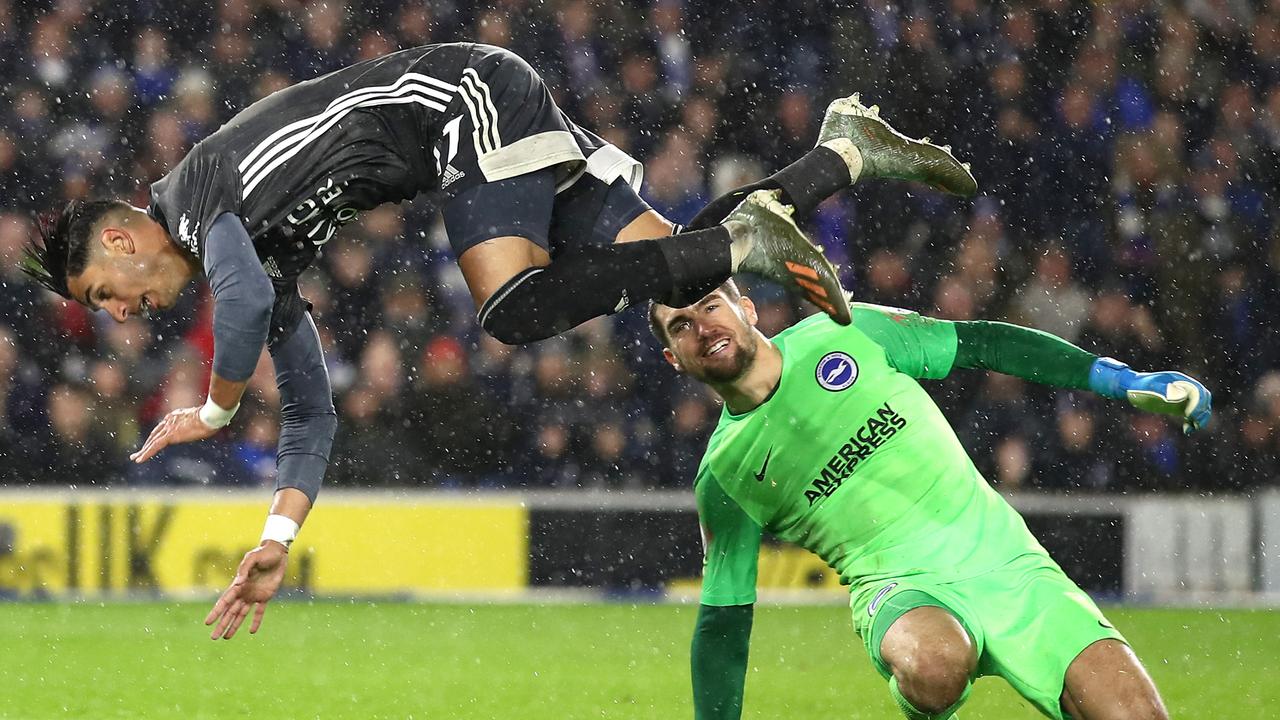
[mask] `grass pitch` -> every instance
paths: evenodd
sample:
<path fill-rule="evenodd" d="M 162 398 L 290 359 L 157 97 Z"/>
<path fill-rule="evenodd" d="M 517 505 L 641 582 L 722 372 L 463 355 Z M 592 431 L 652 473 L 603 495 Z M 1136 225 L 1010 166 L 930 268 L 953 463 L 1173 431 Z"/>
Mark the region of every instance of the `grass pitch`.
<path fill-rule="evenodd" d="M 0 718 L 522 718 L 527 720 L 587 718 L 691 718 L 688 684 L 688 643 L 696 611 L 691 607 L 616 604 L 483 606 L 317 602 L 273 603 L 258 636 L 243 633 L 230 641 L 210 641 L 202 623 L 204 604 L 0 604 Z M 1175 717 L 1230 719 L 1280 717 L 1280 611 L 1110 610 L 1107 614 L 1126 633 L 1153 674 Z M 745 718 L 899 718 L 882 680 L 872 671 L 842 607 L 757 608 Z M 999 679 L 981 679 L 961 716 L 966 720 L 1040 717 Z"/>

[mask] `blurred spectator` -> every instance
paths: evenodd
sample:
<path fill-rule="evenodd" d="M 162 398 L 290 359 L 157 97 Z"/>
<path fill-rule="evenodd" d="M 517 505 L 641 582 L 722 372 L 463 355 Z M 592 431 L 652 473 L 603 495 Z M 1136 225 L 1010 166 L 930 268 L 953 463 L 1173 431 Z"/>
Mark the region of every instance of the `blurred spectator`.
<path fill-rule="evenodd" d="M 470 486 L 478 483 L 487 487 L 503 486 L 511 459 L 510 450 L 513 430 L 509 417 L 495 399 L 476 386 L 463 345 L 451 336 L 438 336 L 426 343 L 413 393 L 406 416 L 408 429 L 428 472 L 439 484 L 451 486 Z"/>
<path fill-rule="evenodd" d="M 17 345 L 11 334 L 0 328 L 0 456 L 6 459 L 0 466 L 0 484 L 26 484 L 32 482 L 33 470 L 33 460 L 36 455 L 36 448 L 32 447 L 28 436 L 21 432 L 14 425 L 15 407 L 23 401 L 23 391 L 17 379 L 20 366 L 20 358 Z"/>
<path fill-rule="evenodd" d="M 667 137 L 646 168 L 647 191 L 645 197 L 654 209 L 672 221 L 683 223 L 688 222 L 709 201 L 701 175 L 697 170 L 700 152 L 687 134 L 676 132 Z"/>
<path fill-rule="evenodd" d="M 368 488 L 429 484 L 433 478 L 423 473 L 413 446 L 406 442 L 404 436 L 408 431 L 398 414 L 390 408 L 383 393 L 361 383 L 350 390 L 341 401 L 338 410 L 341 420 L 335 439 L 326 481 L 340 487 Z"/>
<path fill-rule="evenodd" d="M 679 102 L 691 86 L 693 70 L 692 66 L 693 56 L 692 44 L 684 28 L 684 13 L 682 3 L 677 0 L 657 0 L 650 9 L 650 18 L 653 28 L 663 83 L 663 88 L 670 101 Z"/>
<path fill-rule="evenodd" d="M 1027 284 L 1016 293 L 1013 302 L 1013 313 L 1017 321 L 1073 341 L 1079 337 L 1090 310 L 1090 298 L 1083 288 L 1074 280 L 1069 260 L 1063 250 L 1056 246 L 1050 246 L 1036 259 L 1034 272 Z"/>
<path fill-rule="evenodd" d="M 170 55 L 168 38 L 159 27 L 145 27 L 139 34 L 135 47 L 132 71 L 138 101 L 145 107 L 155 106 L 167 98 L 177 78 L 177 73 L 173 67 Z"/>
<path fill-rule="evenodd" d="M 1121 456 L 1118 466 L 1116 489 L 1124 491 L 1177 490 L 1182 489 L 1177 481 L 1177 474 L 1181 469 L 1182 457 L 1169 423 L 1162 418 L 1148 414 L 1125 412 L 1125 419 L 1129 420 L 1127 432 L 1120 435 L 1121 440 L 1132 447 Z"/>
<path fill-rule="evenodd" d="M 48 433 L 38 451 L 36 475 L 45 483 L 67 486 L 107 486 L 118 480 L 124 464 L 124 457 L 110 450 L 110 440 L 94 422 L 94 408 L 90 395 L 82 389 L 68 384 L 57 384 L 50 390 L 47 402 Z"/>
<path fill-rule="evenodd" d="M 565 80 L 568 87 L 580 105 L 607 82 L 604 61 L 606 56 L 603 41 L 597 31 L 595 10 L 592 4 L 584 0 L 573 0 L 562 5 L 557 15 L 566 70 Z"/>
<path fill-rule="evenodd" d="M 1084 396 L 1064 393 L 1059 398 L 1056 422 L 1048 448 L 1040 452 L 1037 459 L 1036 485 L 1041 488 L 1059 491 L 1104 491 L 1110 489 L 1115 480 L 1116 473 L 1111 435 L 1101 427 L 1095 400 Z"/>
<path fill-rule="evenodd" d="M 687 484 L 685 479 L 695 477 L 707 441 L 719 415 L 719 409 L 713 405 L 699 385 L 681 384 L 667 427 L 670 440 L 663 444 L 662 449 L 665 456 L 659 482 L 666 487 L 682 487 Z"/>
<path fill-rule="evenodd" d="M 997 470 L 998 446 L 1003 439 L 1015 435 L 1026 438 L 1037 438 L 1041 433 L 1041 421 L 1028 400 L 1024 382 L 1017 378 L 996 374 L 990 374 L 982 378 L 980 391 L 964 417 L 956 426 L 957 433 L 963 441 L 980 469 L 989 477 L 994 477 Z"/>
<path fill-rule="evenodd" d="M 235 470 L 237 477 L 244 478 L 244 482 L 257 486 L 273 486 L 276 475 L 276 453 L 279 434 L 279 425 L 273 413 L 267 412 L 259 407 L 252 407 L 245 413 L 243 433 L 233 445 L 234 459 L 240 464 Z"/>

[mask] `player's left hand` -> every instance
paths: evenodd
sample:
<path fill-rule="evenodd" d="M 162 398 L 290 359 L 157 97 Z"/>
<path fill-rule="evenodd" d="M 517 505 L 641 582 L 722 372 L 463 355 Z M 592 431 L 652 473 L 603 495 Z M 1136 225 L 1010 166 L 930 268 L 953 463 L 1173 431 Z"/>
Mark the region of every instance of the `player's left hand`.
<path fill-rule="evenodd" d="M 136 463 L 145 462 L 158 453 L 166 446 L 203 440 L 215 435 L 220 428 L 212 428 L 199 417 L 201 407 L 193 407 L 174 410 L 168 413 L 152 431 L 146 441 L 140 449 L 129 456 Z"/>
<path fill-rule="evenodd" d="M 260 546 L 246 553 L 230 586 L 221 595 L 205 619 L 206 626 L 217 623 L 211 635 L 211 639 L 229 639 L 233 637 L 250 611 L 255 611 L 249 632 L 256 633 L 260 626 L 269 600 L 273 598 L 283 581 L 287 565 L 288 550 L 282 543 L 264 539 Z"/>
<path fill-rule="evenodd" d="M 1149 373 L 1138 373 L 1124 386 L 1128 402 L 1141 410 L 1183 418 L 1183 430 L 1186 435 L 1207 426 L 1212 414 L 1212 397 L 1210 391 L 1199 381 L 1183 373 L 1174 371 L 1164 371 Z"/>
<path fill-rule="evenodd" d="M 1183 418 L 1183 433 L 1188 434 L 1207 426 L 1212 414 L 1212 399 L 1210 391 L 1199 381 L 1181 372 L 1169 371 L 1138 373 L 1125 364 L 1109 357 L 1096 358 L 1090 370 L 1089 389 L 1105 397 L 1126 400 L 1139 409 Z"/>

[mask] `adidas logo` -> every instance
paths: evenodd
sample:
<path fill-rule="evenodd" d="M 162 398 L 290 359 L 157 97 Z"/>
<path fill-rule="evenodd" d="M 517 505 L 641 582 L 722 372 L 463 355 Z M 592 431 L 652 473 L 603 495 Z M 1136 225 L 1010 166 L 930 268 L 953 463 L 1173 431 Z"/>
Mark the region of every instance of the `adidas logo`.
<path fill-rule="evenodd" d="M 615 313 L 620 312 L 628 306 L 629 302 L 629 298 L 627 292 L 624 290 L 621 297 L 618 302 L 613 311 Z"/>
<path fill-rule="evenodd" d="M 446 188 L 464 176 L 465 172 L 457 170 L 452 164 L 448 164 L 445 169 L 441 179 L 441 189 Z"/>
<path fill-rule="evenodd" d="M 275 258 L 269 257 L 263 264 L 264 271 L 271 277 L 276 278 L 282 278 L 282 274 L 278 264 Z"/>

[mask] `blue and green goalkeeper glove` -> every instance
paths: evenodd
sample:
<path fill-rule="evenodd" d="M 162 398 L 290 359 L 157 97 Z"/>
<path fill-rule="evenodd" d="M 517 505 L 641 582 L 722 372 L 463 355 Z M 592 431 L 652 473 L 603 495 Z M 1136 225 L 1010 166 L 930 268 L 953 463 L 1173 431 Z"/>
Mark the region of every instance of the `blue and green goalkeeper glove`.
<path fill-rule="evenodd" d="M 1111 358 L 1101 357 L 1095 361 L 1090 371 L 1089 380 L 1090 389 L 1102 396 L 1115 399 L 1125 399 L 1139 410 L 1182 417 L 1184 433 L 1189 434 L 1206 426 L 1212 415 L 1212 394 L 1202 383 L 1181 372 L 1167 371 L 1148 373 L 1137 373 L 1124 364 Z"/>

